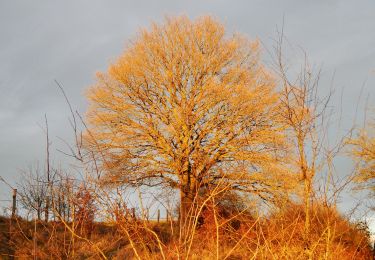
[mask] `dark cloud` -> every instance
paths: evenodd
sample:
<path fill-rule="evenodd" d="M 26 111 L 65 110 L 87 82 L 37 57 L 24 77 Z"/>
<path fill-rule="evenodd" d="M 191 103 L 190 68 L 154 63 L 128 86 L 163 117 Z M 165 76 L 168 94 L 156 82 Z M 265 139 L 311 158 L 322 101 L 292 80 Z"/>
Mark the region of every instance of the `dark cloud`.
<path fill-rule="evenodd" d="M 107 65 L 120 54 L 128 40 L 135 35 L 139 27 L 146 27 L 152 21 L 161 21 L 165 15 L 178 15 L 185 14 L 191 17 L 207 14 L 214 15 L 226 24 L 230 31 L 238 31 L 253 39 L 258 38 L 270 49 L 276 36 L 276 27 L 281 28 L 284 18 L 284 30 L 289 42 L 306 50 L 313 64 L 323 65 L 323 82 L 328 83 L 335 71 L 335 83 L 339 91 L 345 89 L 343 102 L 346 124 L 350 125 L 354 112 L 353 106 L 357 101 L 362 83 L 367 78 L 365 93 L 371 93 L 370 102 L 374 101 L 375 89 L 375 36 L 373 32 L 375 25 L 375 1 L 278 1 L 250 0 L 244 1 L 207 0 L 185 1 L 80 1 L 35 1 L 1 1 L 0 7 L 0 154 L 1 176 L 14 183 L 18 176 L 18 168 L 26 166 L 36 159 L 44 160 L 44 141 L 43 132 L 37 124 L 43 124 L 44 113 L 48 115 L 52 135 L 71 140 L 69 124 L 67 120 L 69 113 L 63 98 L 54 83 L 54 79 L 62 83 L 73 105 L 81 111 L 85 112 L 86 102 L 83 94 L 86 87 L 93 83 L 95 71 L 106 70 Z M 5 186 L 0 185 L 0 199 L 9 194 Z M 62 145 L 54 137 L 53 149 Z M 55 161 L 65 160 L 60 156 L 56 155 Z"/>

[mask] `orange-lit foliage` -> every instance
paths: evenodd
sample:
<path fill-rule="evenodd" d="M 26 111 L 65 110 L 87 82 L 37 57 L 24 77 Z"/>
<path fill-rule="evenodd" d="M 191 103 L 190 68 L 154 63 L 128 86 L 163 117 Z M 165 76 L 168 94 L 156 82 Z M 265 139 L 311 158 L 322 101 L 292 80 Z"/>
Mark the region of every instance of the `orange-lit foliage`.
<path fill-rule="evenodd" d="M 312 257 L 320 258 L 324 256 L 329 259 L 369 259 L 371 256 L 371 248 L 369 242 L 369 231 L 356 224 L 350 222 L 338 212 L 336 208 L 325 206 L 317 202 L 310 207 L 311 229 L 309 234 L 311 243 L 310 248 Z M 263 232 L 267 243 L 274 253 L 283 253 L 291 259 L 295 259 L 300 258 L 305 246 L 304 240 L 305 210 L 304 205 L 288 204 L 280 211 L 271 215 L 264 226 Z"/>
<path fill-rule="evenodd" d="M 108 73 L 98 73 L 98 83 L 90 89 L 87 95 L 90 101 L 90 109 L 87 116 L 90 124 L 87 141 L 91 149 L 96 151 L 106 172 L 106 180 L 110 183 L 127 183 L 153 185 L 166 185 L 180 190 L 183 219 L 201 188 L 221 185 L 227 188 L 257 194 L 267 201 L 293 182 L 284 166 L 283 160 L 285 145 L 284 128 L 278 113 L 279 99 L 274 80 L 258 60 L 259 48 L 257 42 L 250 42 L 239 35 L 227 36 L 222 25 L 210 17 L 205 17 L 192 21 L 185 17 L 166 19 L 165 25 L 154 24 L 150 30 L 142 30 L 117 61 L 109 67 Z"/>
<path fill-rule="evenodd" d="M 79 189 L 68 180 L 59 188 L 52 182 L 58 203 L 52 203 L 58 221 L 43 222 L 37 221 L 29 222 L 20 218 L 0 219 L 0 241 L 7 245 L 0 249 L 0 254 L 17 258 L 62 259 L 271 259 L 371 259 L 367 225 L 354 225 L 326 202 L 320 202 L 314 191 L 315 176 L 322 167 L 317 167 L 317 159 L 321 157 L 322 141 L 317 123 L 327 104 L 315 99 L 317 83 L 308 69 L 300 75 L 301 81 L 296 85 L 289 83 L 280 61 L 282 92 L 277 92 L 274 77 L 260 64 L 258 44 L 237 35 L 228 36 L 221 24 L 208 16 L 192 21 L 185 17 L 166 20 L 162 26 L 154 24 L 150 30 L 143 30 L 107 72 L 99 74 L 97 84 L 88 90 L 90 109 L 88 113 L 89 123 L 84 142 L 90 156 L 88 164 L 81 150 L 81 137 L 77 135 L 78 158 L 86 170 L 104 174 L 99 182 L 88 177 Z M 142 193 L 138 188 L 140 206 L 130 214 L 125 202 L 127 187 L 116 187 L 123 184 L 161 186 L 180 190 L 180 222 L 173 217 L 169 207 L 166 219 L 149 219 L 149 208 L 143 206 Z M 363 159 L 364 171 L 371 172 L 371 158 L 363 151 L 372 149 L 372 143 L 363 138 L 353 141 L 356 146 L 355 155 Z M 291 171 L 298 173 L 304 187 L 301 204 L 297 204 L 300 185 Z M 271 206 L 266 209 L 253 198 L 260 197 Z"/>
<path fill-rule="evenodd" d="M 304 205 L 291 204 L 286 204 L 283 209 L 276 211 L 267 217 L 256 218 L 250 214 L 228 214 L 228 211 L 217 206 L 216 213 L 219 220 L 219 232 L 221 253 L 225 256 L 233 247 L 237 246 L 232 252 L 232 257 L 236 257 L 250 256 L 256 259 L 307 259 L 303 253 L 306 247 L 304 235 L 305 215 L 305 210 Z M 320 205 L 313 205 L 310 212 L 311 220 L 311 229 L 310 233 L 311 247 L 311 255 L 313 259 L 370 259 L 372 255 L 368 228 L 360 223 L 356 224 L 350 222 L 338 213 L 336 209 Z M 204 211 L 205 223 L 199 227 L 193 251 L 200 251 L 208 259 L 215 257 L 213 251 L 215 247 L 214 242 L 216 234 L 216 225 L 214 219 L 214 215 L 213 204 Z"/>
<path fill-rule="evenodd" d="M 96 207 L 95 208 L 93 197 L 89 190 L 85 186 L 81 186 L 78 191 L 75 195 L 74 202 L 75 208 L 74 221 L 75 221 L 80 234 L 84 235 L 89 237 L 93 231 Z"/>
<path fill-rule="evenodd" d="M 371 124 L 367 129 L 363 129 L 359 132 L 358 137 L 350 140 L 350 144 L 352 145 L 352 154 L 353 156 L 359 164 L 359 170 L 358 175 L 356 180 L 361 183 L 363 187 L 368 188 L 373 191 L 375 190 L 374 179 L 375 181 L 375 125 Z"/>

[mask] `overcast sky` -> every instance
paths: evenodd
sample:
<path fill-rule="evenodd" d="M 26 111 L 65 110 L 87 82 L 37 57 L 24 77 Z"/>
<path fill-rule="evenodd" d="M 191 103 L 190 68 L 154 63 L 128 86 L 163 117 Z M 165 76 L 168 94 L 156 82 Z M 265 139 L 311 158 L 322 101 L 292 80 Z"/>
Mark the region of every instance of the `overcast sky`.
<path fill-rule="evenodd" d="M 44 113 L 48 117 L 52 141 L 53 159 L 56 164 L 64 159 L 62 155 L 54 151 L 63 145 L 57 136 L 70 142 L 72 138 L 68 120 L 69 111 L 54 81 L 58 81 L 62 84 L 74 107 L 84 114 L 86 107 L 84 92 L 87 87 L 94 82 L 95 72 L 104 70 L 123 50 L 125 45 L 136 33 L 140 27 L 146 27 L 153 21 L 162 21 L 165 15 L 178 15 L 185 14 L 192 18 L 208 14 L 215 16 L 225 24 L 230 32 L 238 31 L 253 39 L 259 38 L 266 48 L 271 48 L 274 40 L 277 36 L 276 29 L 281 27 L 284 19 L 284 33 L 291 45 L 303 48 L 307 53 L 312 64 L 322 68 L 323 81 L 321 86 L 324 91 L 330 87 L 329 83 L 333 76 L 336 93 L 342 93 L 343 129 L 351 127 L 361 89 L 364 85 L 363 96 L 369 96 L 369 104 L 375 104 L 375 1 L 348 1 L 322 0 L 268 1 L 264 0 L 226 1 L 210 0 L 188 1 L 90 1 L 31 1 L 1 0 L 0 5 L 0 174 L 13 185 L 19 177 L 19 170 L 38 160 L 43 162 L 45 143 L 43 131 L 39 125 L 43 125 Z M 0 183 L 0 200 L 9 198 L 9 189 Z M 334 105 L 340 106 L 339 98 L 334 98 Z M 295 56 L 291 55 L 288 60 L 293 64 Z M 348 166 L 341 165 L 342 171 L 346 171 Z M 264 61 L 269 58 L 264 51 Z M 363 104 L 359 113 L 363 114 Z"/>

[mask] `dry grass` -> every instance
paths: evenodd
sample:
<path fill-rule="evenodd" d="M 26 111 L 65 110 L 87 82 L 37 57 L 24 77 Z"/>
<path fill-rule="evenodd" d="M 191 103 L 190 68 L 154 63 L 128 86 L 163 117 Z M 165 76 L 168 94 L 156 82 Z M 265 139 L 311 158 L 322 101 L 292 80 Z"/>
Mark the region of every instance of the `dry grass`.
<path fill-rule="evenodd" d="M 171 232 L 171 223 L 161 223 L 142 221 L 120 221 L 115 225 L 109 225 L 101 223 L 95 223 L 94 228 L 88 238 L 91 243 L 77 237 L 73 243 L 71 232 L 61 222 L 51 222 L 47 224 L 43 222 L 29 222 L 19 219 L 13 222 L 11 240 L 9 240 L 9 219 L 2 218 L 0 223 L 2 233 L 0 237 L 2 244 L 0 248 L 3 259 L 11 259 L 11 255 L 20 259 L 26 259 L 34 257 L 38 259 L 97 259 L 101 257 L 92 245 L 99 247 L 108 259 L 177 259 L 182 257 L 192 259 L 306 259 L 306 249 L 303 236 L 304 216 L 304 209 L 301 205 L 290 204 L 283 209 L 275 211 L 267 217 L 255 217 L 247 213 L 231 212 L 224 208 L 214 207 L 208 204 L 202 213 L 191 244 L 191 248 L 188 255 L 179 239 L 178 232 Z M 311 245 L 311 259 L 371 259 L 372 253 L 369 243 L 369 233 L 361 226 L 350 222 L 338 213 L 335 209 L 315 204 L 311 211 L 312 220 Z M 174 221 L 174 227 L 179 225 Z M 33 232 L 36 226 L 37 233 Z"/>

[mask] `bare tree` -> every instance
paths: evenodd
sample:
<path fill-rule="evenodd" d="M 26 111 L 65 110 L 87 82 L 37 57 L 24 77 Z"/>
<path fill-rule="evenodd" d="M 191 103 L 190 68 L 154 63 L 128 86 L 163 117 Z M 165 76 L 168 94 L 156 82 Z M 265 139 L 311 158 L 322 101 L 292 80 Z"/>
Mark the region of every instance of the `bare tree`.
<path fill-rule="evenodd" d="M 283 44 L 284 36 L 282 32 L 275 48 L 276 58 L 276 72 L 280 77 L 283 89 L 280 99 L 282 103 L 280 111 L 282 115 L 283 121 L 287 126 L 288 135 L 293 153 L 290 154 L 292 170 L 299 174 L 303 189 L 302 194 L 302 198 L 305 210 L 304 225 L 304 238 L 307 256 L 312 258 L 311 241 L 311 222 L 313 209 L 312 202 L 316 193 L 314 186 L 316 182 L 318 172 L 322 175 L 325 169 L 327 172 L 323 203 L 327 206 L 328 189 L 333 188 L 331 198 L 337 198 L 338 194 L 351 182 L 353 176 L 349 175 L 339 181 L 334 179 L 333 172 L 333 160 L 343 149 L 345 145 L 345 140 L 351 133 L 351 129 L 340 138 L 336 136 L 336 140 L 327 141 L 328 133 L 328 129 L 331 124 L 331 112 L 328 106 L 330 102 L 332 94 L 332 89 L 328 88 L 328 94 L 324 96 L 321 95 L 319 86 L 320 76 L 320 70 L 314 71 L 309 62 L 306 53 L 303 51 L 304 59 L 300 71 L 295 79 L 291 80 L 283 56 Z"/>
<path fill-rule="evenodd" d="M 365 127 L 359 130 L 356 137 L 351 138 L 348 142 L 351 146 L 351 154 L 355 161 L 357 165 L 357 174 L 355 179 L 358 185 L 358 187 L 367 189 L 373 192 L 375 185 L 375 125 L 375 121 L 371 121 L 366 123 Z"/>
<path fill-rule="evenodd" d="M 184 224 L 196 197 L 203 187 L 214 187 L 222 183 L 229 189 L 256 194 L 268 202 L 281 190 L 294 182 L 284 162 L 285 148 L 285 134 L 279 111 L 279 95 L 275 89 L 275 82 L 260 62 L 258 56 L 258 44 L 238 35 L 227 37 L 223 26 L 208 16 L 192 21 L 185 17 L 168 19 L 164 25 L 153 25 L 150 31 L 143 30 L 138 37 L 106 74 L 98 74 L 98 83 L 87 91 L 91 106 L 88 114 L 89 130 L 86 136 L 87 148 L 95 152 L 106 174 L 103 180 L 112 185 L 130 184 L 156 186 L 165 185 L 180 191 L 181 219 Z"/>
<path fill-rule="evenodd" d="M 31 166 L 26 170 L 22 170 L 21 175 L 20 181 L 17 186 L 21 205 L 28 211 L 34 211 L 36 215 L 38 220 L 41 220 L 42 213 L 45 209 L 46 203 L 46 199 L 48 192 L 48 185 L 45 173 L 40 168 L 39 164 L 37 162 L 36 166 Z"/>

